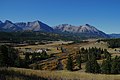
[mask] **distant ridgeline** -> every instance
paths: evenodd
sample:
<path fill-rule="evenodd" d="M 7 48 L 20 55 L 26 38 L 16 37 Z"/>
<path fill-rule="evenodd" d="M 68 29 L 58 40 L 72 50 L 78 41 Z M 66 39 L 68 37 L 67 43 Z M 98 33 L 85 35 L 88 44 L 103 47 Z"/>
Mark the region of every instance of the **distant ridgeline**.
<path fill-rule="evenodd" d="M 110 36 L 94 27 L 95 26 L 92 26 L 88 24 L 77 26 L 75 26 L 67 24 L 62 24 L 57 26 L 51 27 L 48 25 L 42 22 L 37 20 L 32 22 L 22 22 L 14 23 L 11 21 L 7 20 L 4 22 L 0 21 L 0 31 L 9 32 L 24 32 L 28 31 L 35 32 L 47 32 L 60 34 L 70 36 L 74 36 L 75 39 L 77 37 L 75 36 L 80 36 L 81 38 L 85 37 L 86 38 L 109 38 Z"/>

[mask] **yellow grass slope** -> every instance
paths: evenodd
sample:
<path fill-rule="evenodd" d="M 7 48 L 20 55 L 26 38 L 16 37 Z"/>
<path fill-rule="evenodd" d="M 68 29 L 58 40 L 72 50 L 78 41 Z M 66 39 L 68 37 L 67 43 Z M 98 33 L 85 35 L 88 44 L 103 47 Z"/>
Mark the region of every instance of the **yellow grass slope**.
<path fill-rule="evenodd" d="M 8 68 L 8 70 L 12 70 L 19 71 L 22 73 L 24 73 L 28 75 L 29 75 L 33 74 L 41 77 L 41 76 L 45 78 L 56 80 L 120 80 L 120 75 L 112 75 L 98 74 L 93 74 L 82 72 L 76 71 L 72 72 L 64 70 L 58 71 L 51 71 L 37 70 L 26 69 L 18 68 Z"/>

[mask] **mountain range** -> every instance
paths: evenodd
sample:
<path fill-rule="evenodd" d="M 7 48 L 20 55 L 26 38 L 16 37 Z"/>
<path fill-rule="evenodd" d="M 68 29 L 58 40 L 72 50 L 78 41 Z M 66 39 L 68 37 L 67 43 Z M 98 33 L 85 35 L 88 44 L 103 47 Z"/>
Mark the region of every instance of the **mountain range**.
<path fill-rule="evenodd" d="M 31 22 L 22 22 L 14 23 L 11 21 L 7 20 L 4 22 L 0 21 L 0 31 L 10 32 L 21 31 L 41 31 L 48 32 L 63 33 L 75 34 L 79 35 L 84 34 L 86 36 L 90 35 L 88 36 L 93 37 L 99 37 L 108 38 L 111 36 L 99 30 L 93 26 L 92 26 L 88 24 L 77 26 L 72 25 L 68 24 L 62 24 L 52 27 L 51 27 L 48 25 L 38 20 Z"/>
<path fill-rule="evenodd" d="M 16 31 L 40 31 L 53 32 L 53 28 L 49 27 L 48 25 L 41 22 L 37 20 L 37 21 L 30 22 L 24 23 L 26 22 L 22 22 L 14 23 L 8 20 L 7 20 L 3 23 L 4 22 L 0 21 L 0 30 L 3 31 L 11 31 L 9 32 Z"/>
<path fill-rule="evenodd" d="M 95 27 L 88 24 L 83 25 L 79 26 L 75 26 L 67 24 L 62 24 L 57 26 L 56 27 L 55 25 L 54 30 L 64 32 L 68 32 L 78 34 L 83 34 L 91 36 L 96 36 L 97 38 L 97 36 L 106 38 L 110 37 L 108 35 L 101 31 L 96 28 Z"/>
<path fill-rule="evenodd" d="M 120 34 L 107 34 L 112 38 L 120 38 Z"/>

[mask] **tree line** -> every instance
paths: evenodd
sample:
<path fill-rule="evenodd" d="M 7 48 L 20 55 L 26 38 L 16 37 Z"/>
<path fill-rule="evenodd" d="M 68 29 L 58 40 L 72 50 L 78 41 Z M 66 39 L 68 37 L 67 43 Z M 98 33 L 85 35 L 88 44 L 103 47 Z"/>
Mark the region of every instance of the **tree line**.
<path fill-rule="evenodd" d="M 109 56 L 104 60 L 103 60 L 102 64 L 98 64 L 97 60 L 93 59 L 95 60 L 91 60 L 87 61 L 86 66 L 86 72 L 92 73 L 96 73 L 109 74 L 120 74 L 120 57 L 116 56 L 115 58 L 111 58 L 111 56 Z"/>
<path fill-rule="evenodd" d="M 21 59 L 19 54 L 18 50 L 13 48 L 13 47 L 5 45 L 1 45 L 0 48 L 0 67 L 16 67 L 25 68 L 29 68 L 29 65 L 38 61 L 46 59 L 50 57 L 44 50 L 42 53 L 24 53 L 25 56 L 24 59 Z M 30 57 L 31 55 L 31 59 Z"/>
<path fill-rule="evenodd" d="M 98 40 L 98 42 L 103 41 L 107 42 L 109 46 L 107 47 L 112 48 L 119 48 L 120 46 L 120 38 L 116 39 L 108 39 Z"/>
<path fill-rule="evenodd" d="M 76 60 L 79 65 L 78 66 L 80 70 L 81 68 L 81 63 L 84 63 L 82 62 L 86 63 L 85 70 L 86 72 L 91 73 L 95 73 L 110 74 L 120 74 L 120 66 L 119 68 L 120 64 L 120 57 L 116 56 L 115 58 L 111 58 L 111 54 L 105 49 L 103 50 L 99 48 L 100 49 L 95 48 L 91 48 L 87 49 L 81 48 L 81 50 L 77 53 L 77 57 L 76 59 L 78 60 Z M 72 56 L 69 55 L 67 61 L 67 70 L 73 71 L 74 65 L 74 64 Z M 98 61 L 96 61 L 101 59 L 103 59 L 102 64 L 98 63 Z"/>
<path fill-rule="evenodd" d="M 95 61 L 94 60 L 106 59 L 105 58 L 110 55 L 108 51 L 106 50 L 108 49 L 104 49 L 104 50 L 100 48 L 95 48 L 97 47 L 93 48 L 93 47 L 88 49 L 82 48 L 78 51 L 76 53 L 76 65 L 77 63 L 80 70 L 81 68 L 81 63 L 85 63 L 89 62 L 87 63 L 93 62 L 90 64 L 98 63 Z M 71 65 L 73 66 L 73 63 L 72 63 L 73 59 L 69 54 L 67 62 L 67 69 L 70 70 L 69 68 L 70 66 L 72 71 L 72 69 L 73 67 L 71 67 Z"/>
<path fill-rule="evenodd" d="M 67 70 L 73 71 L 74 70 L 74 66 L 76 63 L 80 70 L 81 69 L 81 65 L 82 63 L 86 63 L 85 70 L 86 72 L 91 73 L 95 73 L 112 74 L 120 74 L 120 57 L 117 56 L 113 58 L 111 58 L 111 54 L 105 49 L 104 50 L 100 48 L 91 48 L 87 49 L 81 48 L 77 53 L 76 51 L 75 61 L 77 62 L 74 62 L 73 56 L 69 55 L 68 57 L 66 66 Z M 32 53 L 34 54 L 29 53 L 25 53 L 25 58 L 23 59 L 20 58 L 18 50 L 15 49 L 10 46 L 5 45 L 1 45 L 0 48 L 0 67 L 14 67 L 29 68 L 29 65 L 38 61 L 46 59 L 50 57 L 47 53 L 43 51 L 42 53 Z M 103 60 L 102 64 L 98 63 L 98 61 L 96 61 L 101 59 L 103 59 Z M 31 59 L 30 57 L 31 55 Z"/>
<path fill-rule="evenodd" d="M 16 32 L 0 32 L 0 42 L 4 42 L 5 44 L 5 42 L 12 43 L 24 43 L 25 42 L 31 44 L 35 44 L 35 42 L 48 41 L 56 41 L 60 40 L 69 41 L 78 41 L 84 38 L 82 37 L 81 37 L 77 35 L 78 36 L 74 36 L 71 34 L 64 34 L 58 33 L 44 32 L 39 32 L 27 31 L 23 31 L 19 32 L 20 31 Z"/>

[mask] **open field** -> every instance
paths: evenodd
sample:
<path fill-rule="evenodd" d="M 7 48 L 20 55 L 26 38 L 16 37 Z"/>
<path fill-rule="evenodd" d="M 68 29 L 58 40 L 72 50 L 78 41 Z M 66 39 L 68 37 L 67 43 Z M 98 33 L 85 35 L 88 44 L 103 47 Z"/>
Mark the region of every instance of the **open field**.
<path fill-rule="evenodd" d="M 113 58 L 114 57 L 117 55 L 120 56 L 120 52 L 116 51 L 115 50 L 115 49 L 109 48 L 108 49 L 108 44 L 105 42 L 101 42 L 103 41 L 99 42 L 99 43 L 94 40 L 90 40 L 89 42 L 81 43 L 69 44 L 67 43 L 72 43 L 72 41 L 66 41 L 68 42 L 60 41 L 55 41 L 51 43 L 43 45 L 31 45 L 19 47 L 15 47 L 18 49 L 24 52 L 25 52 L 26 47 L 27 48 L 30 48 L 34 51 L 38 49 L 45 48 L 43 49 L 48 49 L 50 50 L 46 52 L 50 55 L 51 54 L 52 54 L 56 57 L 52 57 L 48 59 L 37 62 L 38 63 L 37 64 L 42 66 L 42 70 L 55 70 L 56 64 L 57 66 L 58 61 L 60 62 L 62 66 L 61 69 L 65 70 L 66 68 L 66 62 L 68 54 L 72 54 L 70 55 L 75 56 L 76 52 L 76 51 L 80 51 L 78 50 L 83 47 L 89 49 L 87 48 L 94 47 L 103 49 L 107 49 L 109 53 L 111 53 Z M 66 51 L 63 53 L 62 53 L 60 48 L 63 47 Z M 102 60 L 98 60 L 99 63 L 102 63 Z M 35 66 L 36 64 L 36 63 L 31 65 L 29 66 Z M 21 57 L 24 57 L 23 53 L 22 55 L 21 53 Z M 120 48 L 115 48 L 117 49 L 116 50 L 120 50 Z M 82 68 L 82 71 L 84 71 L 84 68 Z M 59 49 L 56 48 L 58 47 Z"/>
<path fill-rule="evenodd" d="M 105 49 L 108 49 L 107 43 L 103 42 L 101 42 L 99 43 L 94 41 L 86 45 L 82 46 L 83 47 L 88 49 L 89 48 L 93 47 Z"/>
<path fill-rule="evenodd" d="M 52 43 L 41 45 L 30 45 L 24 46 L 14 47 L 20 51 L 20 55 L 23 59 L 24 57 L 23 53 L 27 51 L 26 49 L 31 49 L 32 52 L 34 52 L 40 49 L 48 49 L 47 53 L 49 54 L 47 55 L 59 53 L 61 52 L 60 47 L 61 49 L 61 45 L 65 45 L 66 44 L 74 42 L 72 41 L 52 41 Z M 56 49 L 59 48 L 59 50 Z"/>
<path fill-rule="evenodd" d="M 15 48 L 20 50 L 24 52 L 25 52 L 25 49 L 28 48 L 29 48 L 33 51 L 43 48 L 44 49 L 50 49 L 50 51 L 48 51 L 48 54 L 51 53 L 49 54 L 54 53 L 59 53 L 61 51 L 57 50 L 57 47 L 60 47 L 60 45 L 65 44 L 72 43 L 72 41 L 65 41 L 67 42 L 63 41 L 53 41 L 52 43 L 41 45 L 30 45 L 19 47 L 15 47 Z"/>
<path fill-rule="evenodd" d="M 107 49 L 109 53 L 111 53 L 114 58 L 116 55 L 120 56 L 120 50 L 119 52 L 120 48 L 112 48 L 108 48 L 108 44 L 105 42 L 101 41 L 100 43 L 96 42 L 95 43 L 94 41 L 86 45 L 84 45 L 81 47 L 88 48 L 86 49 L 93 47 L 104 49 Z M 114 50 L 116 49 L 116 51 Z"/>
<path fill-rule="evenodd" d="M 101 74 L 97 74 L 85 73 L 85 63 L 82 63 L 81 67 L 83 68 L 80 70 L 71 72 L 66 70 L 66 65 L 68 54 L 70 54 L 74 57 L 75 56 L 77 51 L 79 51 L 79 49 L 83 47 L 88 49 L 90 47 L 94 47 L 103 49 L 107 49 L 112 55 L 112 57 L 115 57 L 116 55 L 120 56 L 120 51 L 119 53 L 120 48 L 112 48 L 108 48 L 108 44 L 105 42 L 101 42 L 103 41 L 99 42 L 99 43 L 93 40 L 92 42 L 92 40 L 88 42 L 69 44 L 67 44 L 72 42 L 70 42 L 56 41 L 52 43 L 43 45 L 31 45 L 19 47 L 16 47 L 16 48 L 24 51 L 26 47 L 27 48 L 31 48 L 33 50 L 41 49 L 42 48 L 49 49 L 51 50 L 46 52 L 49 54 L 50 56 L 50 54 L 54 54 L 54 57 L 49 58 L 44 60 L 39 61 L 34 64 L 34 63 L 30 65 L 30 69 L 31 67 L 33 68 L 36 64 L 41 66 L 41 70 L 26 69 L 18 68 L 9 68 L 9 70 L 21 71 L 19 72 L 24 73 L 28 75 L 32 74 L 36 75 L 40 77 L 48 78 L 50 80 L 120 80 L 120 75 L 111 75 Z M 61 65 L 61 70 L 56 70 L 56 66 L 58 63 L 59 61 Z M 63 52 L 62 52 L 60 48 L 62 47 L 67 51 Z M 103 60 L 102 58 L 101 60 L 97 60 L 99 64 L 101 64 Z M 56 48 L 59 47 L 59 49 Z M 114 50 L 116 49 L 116 51 Z"/>
<path fill-rule="evenodd" d="M 72 72 L 64 70 L 58 71 L 47 71 L 41 70 L 43 71 L 39 70 L 33 70 L 29 69 L 15 68 L 8 68 L 8 70 L 11 70 L 18 71 L 27 75 L 32 75 L 30 74 L 36 75 L 40 77 L 43 76 L 41 77 L 46 78 L 50 80 L 120 80 L 120 75 L 112 75 L 98 74 L 94 74 L 88 73 L 77 71 Z"/>

